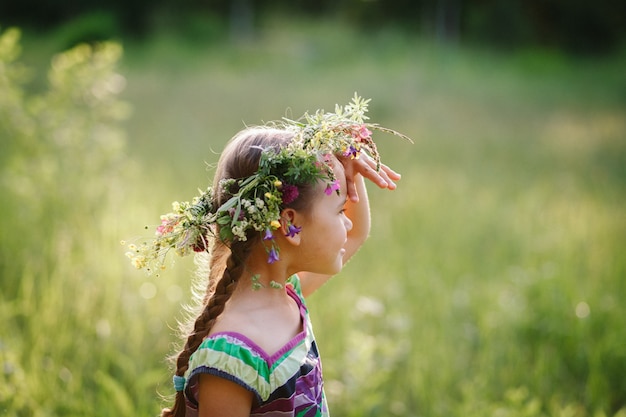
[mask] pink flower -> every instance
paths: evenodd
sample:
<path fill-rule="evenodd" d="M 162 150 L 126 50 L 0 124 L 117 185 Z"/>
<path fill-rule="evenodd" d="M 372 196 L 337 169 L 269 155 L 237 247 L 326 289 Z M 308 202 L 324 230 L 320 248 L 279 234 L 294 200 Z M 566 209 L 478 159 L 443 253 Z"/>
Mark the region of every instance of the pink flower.
<path fill-rule="evenodd" d="M 363 124 L 363 125 L 357 127 L 353 127 L 352 131 L 352 135 L 354 139 L 361 140 L 367 140 L 371 138 L 371 136 L 372 132 Z"/>
<path fill-rule="evenodd" d="M 333 191 L 339 192 L 340 187 L 339 180 L 335 180 L 332 182 L 327 184 L 325 191 L 326 196 L 327 195 L 331 195 Z"/>
<path fill-rule="evenodd" d="M 161 224 L 161 225 L 156 228 L 156 234 L 161 236 L 167 233 L 169 233 L 173 231 L 173 225 L 171 225 L 167 219 L 162 219 Z"/>
<path fill-rule="evenodd" d="M 299 191 L 297 186 L 289 184 L 285 184 L 283 185 L 282 196 L 282 202 L 285 206 L 291 203 L 296 200 L 299 195 Z"/>

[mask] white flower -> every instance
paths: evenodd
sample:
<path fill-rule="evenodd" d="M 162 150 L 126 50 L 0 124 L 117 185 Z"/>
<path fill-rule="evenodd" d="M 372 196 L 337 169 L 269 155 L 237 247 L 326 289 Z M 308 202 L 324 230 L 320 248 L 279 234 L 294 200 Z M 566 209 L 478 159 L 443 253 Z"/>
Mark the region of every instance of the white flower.
<path fill-rule="evenodd" d="M 233 235 L 237 237 L 240 241 L 246 241 L 247 239 L 247 235 L 246 237 L 245 231 L 247 227 L 247 221 L 243 221 L 239 223 L 239 224 L 232 227 L 232 231 Z"/>

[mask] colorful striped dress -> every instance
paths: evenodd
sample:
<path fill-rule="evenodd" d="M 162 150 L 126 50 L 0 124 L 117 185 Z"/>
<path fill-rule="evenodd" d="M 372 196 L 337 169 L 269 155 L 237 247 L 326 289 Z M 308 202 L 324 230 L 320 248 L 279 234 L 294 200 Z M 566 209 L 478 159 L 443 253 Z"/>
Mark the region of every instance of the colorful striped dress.
<path fill-rule="evenodd" d="M 316 416 L 327 417 L 328 411 L 323 386 L 321 362 L 308 313 L 301 291 L 298 277 L 294 275 L 286 286 L 286 291 L 298 304 L 304 329 L 277 352 L 270 356 L 252 341 L 240 333 L 226 332 L 216 333 L 205 339 L 190 359 L 189 368 L 185 375 L 186 380 L 185 391 L 187 406 L 187 417 L 197 417 L 197 396 L 199 375 L 205 373 L 223 377 L 240 385 L 254 394 L 251 416 L 263 416 L 282 417 L 292 416 L 311 417 Z"/>

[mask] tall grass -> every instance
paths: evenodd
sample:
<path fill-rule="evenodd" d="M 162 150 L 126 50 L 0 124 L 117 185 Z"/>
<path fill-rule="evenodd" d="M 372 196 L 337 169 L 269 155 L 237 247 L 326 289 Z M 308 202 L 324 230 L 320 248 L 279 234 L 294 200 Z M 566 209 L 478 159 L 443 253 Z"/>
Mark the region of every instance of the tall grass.
<path fill-rule="evenodd" d="M 126 147 L 116 149 L 111 158 L 87 157 L 83 146 L 43 147 L 41 138 L 31 147 L 14 144 L 1 160 L 57 161 L 66 171 L 2 171 L 4 180 L 30 182 L 30 192 L 21 194 L 11 188 L 1 216 L 2 275 L 0 353 L 4 365 L 0 387 L 0 411 L 8 416 L 97 415 L 156 415 L 161 404 L 159 394 L 171 395 L 170 374 L 165 359 L 178 341 L 174 329 L 183 316 L 179 305 L 188 301 L 192 263 L 185 260 L 157 278 L 144 276 L 127 266 L 119 240 L 137 235 L 175 200 L 188 198 L 207 185 L 212 173 L 205 165 L 214 163 L 225 141 L 243 126 L 345 102 L 356 92 L 372 98 L 371 119 L 409 134 L 417 143 L 379 136 L 382 158 L 404 175 L 395 193 L 370 188 L 373 222 L 371 238 L 343 271 L 308 301 L 322 355 L 331 412 L 337 416 L 618 416 L 626 415 L 626 312 L 623 306 L 626 234 L 625 197 L 626 129 L 622 57 L 590 61 L 534 51 L 496 54 L 483 50 L 439 45 L 391 31 L 364 35 L 328 23 L 281 24 L 264 27 L 258 39 L 245 43 L 189 45 L 170 35 L 127 46 L 117 71 L 126 78 L 121 99 L 132 106 L 132 115 L 123 125 Z M 60 126 L 82 106 L 76 106 L 57 118 Z M 121 122 L 106 119 L 106 124 L 118 128 Z"/>

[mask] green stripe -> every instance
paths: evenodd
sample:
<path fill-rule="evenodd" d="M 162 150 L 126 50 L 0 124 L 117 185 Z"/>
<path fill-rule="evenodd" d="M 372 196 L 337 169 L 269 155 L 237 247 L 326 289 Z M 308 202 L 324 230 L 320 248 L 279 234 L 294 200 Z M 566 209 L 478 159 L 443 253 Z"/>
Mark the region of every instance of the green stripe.
<path fill-rule="evenodd" d="M 226 337 L 221 337 L 219 338 L 207 339 L 200 345 L 199 349 L 209 349 L 213 351 L 226 353 L 227 354 L 262 372 L 261 376 L 266 380 L 268 380 L 269 372 L 266 361 L 259 355 L 249 349 L 230 342 Z"/>
<path fill-rule="evenodd" d="M 308 337 L 282 356 L 270 370 L 266 361 L 260 356 L 247 348 L 228 341 L 227 335 L 225 335 L 203 341 L 197 351 L 191 356 L 186 378 L 198 367 L 208 366 L 238 377 L 242 381 L 258 392 L 262 399 L 266 400 L 274 390 L 283 385 L 294 375 L 298 372 L 301 365 L 311 347 L 312 338 Z"/>
<path fill-rule="evenodd" d="M 272 390 L 269 381 L 261 376 L 258 370 L 241 359 L 223 352 L 213 350 L 209 348 L 204 348 L 195 352 L 193 357 L 190 361 L 190 365 L 185 377 L 188 378 L 192 371 L 198 367 L 205 366 L 219 370 L 235 376 L 252 388 L 258 392 L 262 399 L 268 398 Z"/>

